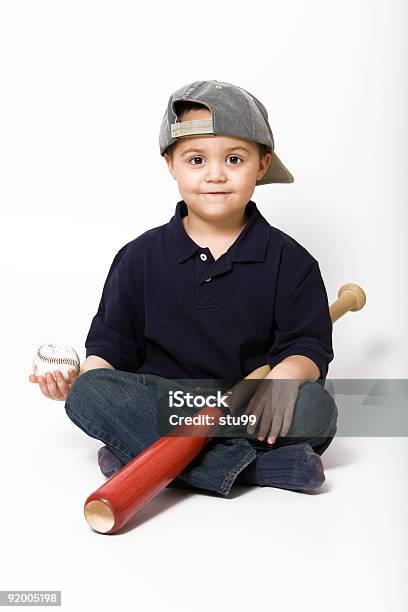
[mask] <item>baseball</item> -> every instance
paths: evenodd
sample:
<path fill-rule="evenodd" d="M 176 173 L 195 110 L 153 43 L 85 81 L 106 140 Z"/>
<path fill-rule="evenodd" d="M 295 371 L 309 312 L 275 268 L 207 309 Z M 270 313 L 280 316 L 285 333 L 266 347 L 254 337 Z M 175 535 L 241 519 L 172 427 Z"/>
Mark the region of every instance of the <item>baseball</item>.
<path fill-rule="evenodd" d="M 56 370 L 60 370 L 65 380 L 69 381 L 68 371 L 71 369 L 75 369 L 78 374 L 80 370 L 80 362 L 77 352 L 71 347 L 66 345 L 54 344 L 43 344 L 37 351 L 33 361 L 33 374 L 39 376 L 43 376 L 47 371 L 52 373 Z"/>

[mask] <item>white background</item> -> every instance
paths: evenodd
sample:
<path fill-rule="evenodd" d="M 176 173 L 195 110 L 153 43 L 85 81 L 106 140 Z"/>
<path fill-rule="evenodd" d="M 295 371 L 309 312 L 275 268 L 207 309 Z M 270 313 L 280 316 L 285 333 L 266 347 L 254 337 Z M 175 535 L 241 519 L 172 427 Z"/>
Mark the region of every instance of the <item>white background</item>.
<path fill-rule="evenodd" d="M 121 536 L 101 537 L 90 530 L 81 515 L 84 498 L 104 481 L 95 459 L 100 443 L 75 428 L 65 415 L 63 404 L 46 399 L 28 379 L 35 350 L 44 342 L 70 344 L 85 359 L 84 341 L 112 259 L 120 247 L 144 231 L 169 221 L 180 196 L 158 148 L 159 127 L 171 92 L 189 82 L 208 79 L 228 81 L 249 90 L 266 104 L 278 155 L 296 178 L 294 184 L 258 186 L 252 197 L 269 222 L 295 238 L 318 259 L 331 304 L 342 284 L 355 281 L 365 289 L 368 302 L 362 311 L 345 315 L 334 327 L 334 359 L 329 370 L 329 378 L 407 378 L 407 308 L 407 151 L 406 4 L 396 0 L 338 0 L 178 3 L 2 1 L 0 5 L 0 165 L 2 292 L 1 296 L 3 400 L 0 453 L 2 476 L 0 514 L 2 529 L 0 589 L 62 589 L 65 610 L 77 609 L 84 598 L 88 609 L 109 610 L 117 599 L 124 610 L 137 605 L 146 610 L 201 610 L 229 605 L 240 611 L 261 606 L 308 610 L 404 610 L 407 604 L 406 575 L 406 438 L 336 439 L 323 456 L 327 480 L 318 493 L 307 495 L 267 488 L 251 490 L 231 499 L 166 490 L 136 525 Z"/>

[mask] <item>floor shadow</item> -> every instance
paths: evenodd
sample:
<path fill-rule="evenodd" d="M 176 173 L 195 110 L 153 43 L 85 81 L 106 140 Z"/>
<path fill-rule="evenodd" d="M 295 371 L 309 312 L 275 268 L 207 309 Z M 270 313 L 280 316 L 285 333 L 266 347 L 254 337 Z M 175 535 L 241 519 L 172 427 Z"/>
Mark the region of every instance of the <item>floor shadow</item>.
<path fill-rule="evenodd" d="M 348 446 L 342 444 L 342 437 L 336 437 L 335 439 L 322 455 L 322 461 L 325 469 L 330 469 L 354 463 L 358 457 L 358 452 L 353 450 Z"/>
<path fill-rule="evenodd" d="M 207 490 L 195 488 L 192 492 L 196 494 L 209 497 L 213 497 L 226 500 L 231 499 L 237 498 L 246 493 L 249 492 L 252 487 L 247 487 L 239 485 L 234 484 L 230 490 L 229 494 L 225 496 L 219 493 Z"/>
<path fill-rule="evenodd" d="M 109 535 L 114 536 L 119 536 L 124 535 L 152 519 L 193 495 L 201 495 L 209 497 L 214 497 L 226 500 L 230 500 L 238 498 L 243 495 L 251 493 L 257 486 L 246 486 L 239 484 L 234 484 L 227 497 L 218 493 L 199 489 L 190 490 L 186 488 L 178 487 L 168 487 L 160 493 L 149 502 L 125 525 L 117 532 Z M 320 488 L 310 491 L 295 491 L 285 489 L 281 489 L 289 492 L 309 495 L 313 496 L 328 493 L 332 490 L 331 485 L 326 480 Z M 330 463 L 330 467 L 335 467 L 334 463 Z M 343 457 L 340 464 L 344 464 Z M 275 488 L 279 489 L 279 487 L 267 487 L 270 488 Z"/>
<path fill-rule="evenodd" d="M 230 492 L 227 499 L 235 499 L 240 497 L 243 495 L 250 493 L 254 490 L 255 487 L 251 485 L 246 486 L 246 485 L 237 484 L 237 485 L 234 484 L 230 491 Z"/>
<path fill-rule="evenodd" d="M 123 535 L 149 521 L 165 511 L 181 502 L 192 495 L 200 495 L 219 498 L 224 500 L 237 498 L 251 491 L 253 487 L 246 487 L 234 484 L 228 496 L 224 496 L 218 493 L 196 488 L 191 490 L 187 488 L 177 487 L 168 487 L 160 493 L 149 502 L 125 525 L 118 532 L 109 535 L 118 536 Z"/>
<path fill-rule="evenodd" d="M 163 512 L 183 501 L 192 495 L 192 492 L 182 489 L 166 488 L 150 501 L 125 525 L 116 533 L 109 535 L 114 536 L 118 536 L 123 535 L 145 523 L 159 515 Z"/>
<path fill-rule="evenodd" d="M 315 489 L 308 491 L 294 491 L 292 492 L 296 493 L 309 496 L 318 496 L 324 494 L 330 493 L 333 489 L 332 485 L 328 482 L 326 477 L 326 479 L 321 486 Z"/>

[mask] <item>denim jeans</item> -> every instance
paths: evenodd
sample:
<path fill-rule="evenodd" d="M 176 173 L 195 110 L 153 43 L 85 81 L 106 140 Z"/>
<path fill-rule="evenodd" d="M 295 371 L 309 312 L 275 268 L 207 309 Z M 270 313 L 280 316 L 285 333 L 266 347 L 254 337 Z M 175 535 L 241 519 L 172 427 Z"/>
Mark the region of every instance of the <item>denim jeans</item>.
<path fill-rule="evenodd" d="M 125 464 L 161 437 L 157 430 L 157 411 L 158 399 L 170 389 L 175 390 L 175 381 L 150 374 L 139 374 L 105 368 L 86 371 L 73 384 L 64 407 L 69 418 L 88 435 L 101 441 L 115 453 Z M 258 454 L 284 445 L 308 442 L 319 456 L 327 449 L 337 430 L 337 419 L 338 413 L 335 401 L 320 381 L 303 383 L 300 387 L 296 401 L 291 425 L 286 437 L 278 437 L 272 447 L 264 441 L 257 440 L 256 435 L 211 438 L 197 456 L 168 486 L 200 489 L 227 496 L 239 473 L 256 458 Z M 181 383 L 178 388 L 185 389 Z"/>

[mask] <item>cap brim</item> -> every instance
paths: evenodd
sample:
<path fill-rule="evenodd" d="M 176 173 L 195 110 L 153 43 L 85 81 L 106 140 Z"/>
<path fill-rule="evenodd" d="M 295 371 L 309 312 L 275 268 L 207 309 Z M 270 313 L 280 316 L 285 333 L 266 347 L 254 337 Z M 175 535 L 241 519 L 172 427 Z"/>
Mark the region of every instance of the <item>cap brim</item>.
<path fill-rule="evenodd" d="M 263 178 L 256 182 L 256 185 L 260 185 L 274 183 L 290 183 L 294 182 L 294 177 L 284 165 L 276 154 L 272 151 L 272 158 L 268 167 L 268 169 Z"/>

